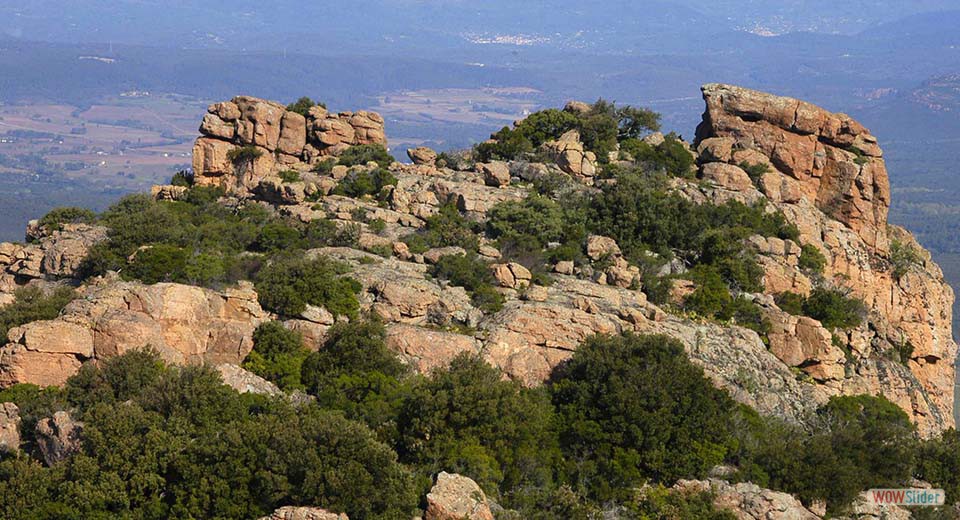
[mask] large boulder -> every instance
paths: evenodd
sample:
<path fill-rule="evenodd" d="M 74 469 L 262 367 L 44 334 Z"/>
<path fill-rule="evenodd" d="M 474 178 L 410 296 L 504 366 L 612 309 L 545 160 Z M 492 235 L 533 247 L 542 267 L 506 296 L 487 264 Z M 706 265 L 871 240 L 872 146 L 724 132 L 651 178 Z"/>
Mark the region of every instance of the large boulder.
<path fill-rule="evenodd" d="M 48 466 L 52 466 L 68 458 L 75 453 L 79 452 L 82 447 L 81 438 L 83 423 L 73 420 L 69 412 L 63 411 L 58 411 L 51 417 L 42 419 L 37 423 L 36 440 L 44 460 Z"/>
<path fill-rule="evenodd" d="M 437 477 L 436 482 L 427 497 L 427 509 L 423 520 L 493 520 L 493 515 L 487 502 L 486 496 L 482 490 L 473 480 L 460 475 L 441 472 Z"/>
<path fill-rule="evenodd" d="M 282 395 L 281 389 L 273 383 L 253 373 L 246 370 L 235 364 L 224 363 L 216 366 L 217 370 L 221 376 L 223 383 L 240 393 L 249 393 L 273 396 Z"/>
<path fill-rule="evenodd" d="M 15 452 L 19 449 L 20 441 L 20 437 L 19 428 L 21 423 L 21 419 L 19 413 L 19 408 L 13 403 L 10 402 L 0 403 L 0 452 Z"/>
<path fill-rule="evenodd" d="M 438 155 L 435 151 L 427 147 L 418 147 L 416 148 L 407 149 L 407 155 L 415 165 L 435 165 Z"/>
<path fill-rule="evenodd" d="M 570 130 L 556 140 L 545 143 L 541 149 L 550 156 L 563 172 L 580 177 L 591 178 L 595 176 L 597 171 L 596 165 L 597 161 L 596 155 L 590 151 L 586 151 L 577 130 Z"/>
<path fill-rule="evenodd" d="M 0 387 L 22 382 L 43 385 L 62 385 L 87 359 L 106 359 L 134 349 L 149 347 L 157 351 L 165 361 L 178 364 L 225 363 L 239 364 L 252 348 L 252 333 L 258 325 L 269 318 L 261 308 L 251 284 L 244 282 L 236 287 L 219 291 L 178 284 L 163 283 L 152 285 L 107 280 L 99 286 L 89 288 L 85 296 L 70 303 L 56 320 L 34 322 L 11 330 L 8 344 L 0 350 Z"/>
<path fill-rule="evenodd" d="M 419 373 L 424 374 L 430 374 L 434 369 L 447 367 L 454 358 L 463 353 L 478 354 L 480 350 L 480 342 L 472 336 L 403 324 L 394 324 L 387 327 L 386 344 L 387 348 L 396 353 Z"/>

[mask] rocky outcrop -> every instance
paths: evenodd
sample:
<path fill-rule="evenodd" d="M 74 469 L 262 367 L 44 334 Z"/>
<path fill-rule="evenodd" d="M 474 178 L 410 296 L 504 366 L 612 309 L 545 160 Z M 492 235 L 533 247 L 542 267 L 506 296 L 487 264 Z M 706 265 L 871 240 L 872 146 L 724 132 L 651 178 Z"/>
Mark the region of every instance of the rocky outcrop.
<path fill-rule="evenodd" d="M 461 475 L 442 472 L 437 477 L 436 482 L 427 496 L 427 508 L 423 520 L 493 520 L 493 516 L 484 493 L 474 481 Z"/>
<path fill-rule="evenodd" d="M 0 403 L 0 452 L 15 452 L 19 449 L 20 441 L 20 436 L 19 429 L 21 422 L 19 412 L 19 408 L 13 403 L 10 402 Z"/>
<path fill-rule="evenodd" d="M 26 244 L 0 243 L 0 294 L 11 294 L 16 288 L 33 280 L 52 280 L 77 278 L 83 261 L 91 247 L 107 238 L 107 228 L 85 224 L 64 224 L 61 229 L 48 231 L 37 229 L 34 223 L 32 240 Z"/>
<path fill-rule="evenodd" d="M 307 171 L 310 166 L 327 157 L 338 155 L 351 146 L 365 144 L 386 144 L 383 118 L 378 114 L 366 111 L 331 113 L 321 106 L 313 106 L 306 116 L 287 110 L 282 104 L 248 96 L 240 96 L 231 100 L 211 105 L 200 126 L 201 137 L 197 139 L 193 151 L 193 167 L 195 183 L 202 185 L 217 185 L 225 187 L 228 191 L 242 194 L 256 187 L 262 179 L 281 170 L 291 168 Z"/>
<path fill-rule="evenodd" d="M 740 520 L 766 520 L 770 519 L 789 520 L 820 520 L 821 516 L 814 513 L 808 509 L 798 500 L 789 494 L 765 489 L 751 483 L 743 483 L 731 484 L 723 480 L 712 479 L 705 481 L 680 480 L 673 488 L 684 493 L 699 493 L 708 492 L 714 495 L 714 505 L 719 509 L 729 510 Z"/>
<path fill-rule="evenodd" d="M 427 147 L 416 147 L 418 148 L 407 149 L 407 155 L 415 165 L 427 165 L 432 166 L 436 163 L 438 155 L 435 151 Z"/>
<path fill-rule="evenodd" d="M 597 172 L 597 157 L 593 152 L 585 150 L 584 146 L 580 139 L 580 133 L 576 130 L 570 130 L 558 139 L 543 144 L 542 149 L 559 167 L 564 173 L 583 178 L 593 178 Z"/>
<path fill-rule="evenodd" d="M 835 114 L 800 100 L 772 95 L 729 85 L 709 84 L 702 88 L 707 107 L 703 120 L 697 131 L 697 140 L 701 147 L 724 150 L 720 153 L 711 153 L 711 157 L 727 162 L 726 149 L 729 142 L 732 160 L 736 160 L 740 150 L 755 150 L 761 152 L 777 171 L 797 181 L 804 196 L 830 217 L 843 223 L 858 234 L 869 246 L 883 249 L 887 244 L 885 228 L 890 201 L 890 188 L 882 153 L 876 139 L 861 125 L 844 114 Z M 728 138 L 722 145 L 704 144 L 707 139 Z M 744 162 L 750 163 L 746 155 L 741 154 Z"/>
<path fill-rule="evenodd" d="M 67 411 L 57 411 L 52 417 L 43 419 L 38 422 L 36 428 L 36 441 L 44 460 L 48 466 L 52 466 L 68 458 L 75 453 L 79 452 L 81 448 L 81 435 L 83 428 L 83 423 L 75 421 Z"/>
<path fill-rule="evenodd" d="M 312 507 L 308 507 L 287 506 L 278 509 L 269 516 L 260 518 L 259 520 L 349 520 L 348 516 L 342 513 L 340 514 L 332 513 L 324 509 Z"/>
<path fill-rule="evenodd" d="M 754 237 L 750 239 L 764 270 L 765 293 L 794 292 L 806 295 L 816 284 L 842 289 L 865 303 L 870 313 L 862 326 L 849 332 L 834 331 L 827 345 L 828 332 L 809 323 L 794 322 L 774 313 L 771 349 L 789 365 L 799 367 L 825 386 L 822 390 L 832 393 L 882 393 L 909 413 L 925 436 L 953 426 L 954 361 L 957 349 L 951 335 L 953 293 L 927 252 L 904 230 L 887 224 L 890 189 L 881 148 L 869 131 L 845 114 L 835 114 L 805 102 L 727 85 L 710 84 L 702 87 L 707 108 L 696 135 L 701 177 L 712 181 L 716 190 L 703 192 L 706 200 L 769 201 L 800 229 L 799 243 Z M 800 245 L 818 249 L 827 260 L 823 275 L 812 276 L 799 267 Z M 894 276 L 892 247 L 912 249 L 920 260 L 907 267 L 902 275 Z M 893 353 L 906 344 L 913 348 L 909 359 L 899 362 Z M 747 184 L 743 169 L 749 169 L 753 176 Z"/>
<path fill-rule="evenodd" d="M 428 374 L 435 369 L 446 367 L 457 356 L 464 353 L 479 354 L 481 350 L 481 342 L 472 336 L 450 332 L 402 324 L 394 324 L 387 327 L 386 346 L 401 357 L 404 361 L 418 372 L 424 374 Z"/>
<path fill-rule="evenodd" d="M 22 382 L 44 386 L 61 384 L 78 370 L 83 361 L 112 357 L 134 349 L 149 347 L 157 351 L 164 360 L 174 363 L 226 363 L 239 364 L 252 348 L 252 331 L 269 316 L 260 307 L 251 284 L 243 283 L 235 288 L 218 291 L 177 284 L 162 283 L 148 286 L 138 283 L 107 280 L 86 289 L 84 295 L 68 305 L 57 319 L 33 322 L 10 330 L 8 337 L 9 343 L 0 350 L 0 387 Z"/>
<path fill-rule="evenodd" d="M 240 393 L 249 393 L 273 396 L 282 395 L 282 392 L 278 386 L 271 382 L 253 373 L 246 370 L 235 364 L 225 363 L 216 366 L 224 384 L 232 388 Z"/>

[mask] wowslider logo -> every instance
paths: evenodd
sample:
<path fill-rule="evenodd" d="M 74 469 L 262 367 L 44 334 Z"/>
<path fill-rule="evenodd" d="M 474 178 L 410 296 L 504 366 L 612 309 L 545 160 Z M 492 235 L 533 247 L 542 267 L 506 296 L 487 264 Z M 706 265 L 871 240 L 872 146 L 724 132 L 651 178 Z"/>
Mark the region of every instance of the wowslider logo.
<path fill-rule="evenodd" d="M 919 506 L 941 506 L 945 504 L 945 492 L 941 489 L 902 488 L 898 489 L 871 489 L 867 491 L 868 502 L 873 505 Z"/>

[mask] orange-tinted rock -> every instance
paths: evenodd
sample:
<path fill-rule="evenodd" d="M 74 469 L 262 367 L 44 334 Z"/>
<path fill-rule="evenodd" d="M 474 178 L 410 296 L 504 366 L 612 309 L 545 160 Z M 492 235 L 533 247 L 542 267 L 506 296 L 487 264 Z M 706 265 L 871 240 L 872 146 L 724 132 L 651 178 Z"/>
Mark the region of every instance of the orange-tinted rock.
<path fill-rule="evenodd" d="M 889 183 L 880 148 L 867 130 L 844 114 L 835 114 L 801 101 L 728 85 L 711 84 L 702 87 L 707 106 L 703 121 L 697 130 L 697 142 L 702 144 L 713 138 L 733 138 L 738 148 L 758 150 L 768 157 L 777 170 L 799 181 L 802 193 L 828 215 L 842 222 L 860 235 L 869 246 L 882 248 L 886 245 L 879 236 L 885 229 L 889 204 Z"/>

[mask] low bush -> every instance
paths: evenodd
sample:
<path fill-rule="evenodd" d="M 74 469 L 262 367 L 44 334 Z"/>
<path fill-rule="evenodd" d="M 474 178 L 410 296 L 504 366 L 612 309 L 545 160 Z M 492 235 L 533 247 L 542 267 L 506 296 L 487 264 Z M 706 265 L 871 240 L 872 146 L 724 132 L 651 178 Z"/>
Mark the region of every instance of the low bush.
<path fill-rule="evenodd" d="M 67 304 L 77 297 L 75 291 L 69 287 L 59 287 L 48 293 L 36 286 L 26 286 L 17 289 L 14 293 L 14 302 L 0 308 L 0 343 L 5 343 L 10 329 L 35 321 L 55 319 Z"/>
<path fill-rule="evenodd" d="M 890 261 L 893 267 L 893 271 L 894 277 L 898 280 L 904 276 L 913 267 L 922 265 L 922 258 L 917 249 L 910 245 L 894 239 L 891 243 L 890 254 Z"/>
<path fill-rule="evenodd" d="M 455 246 L 461 247 L 468 251 L 476 251 L 479 246 L 478 225 L 465 218 L 453 204 L 445 204 L 438 209 L 437 213 L 427 218 L 424 231 L 407 236 L 403 240 L 410 248 L 412 253 L 422 253 L 431 248 Z"/>
<path fill-rule="evenodd" d="M 383 145 L 375 144 L 367 144 L 365 145 L 358 145 L 349 147 L 341 153 L 338 159 L 338 164 L 350 167 L 355 166 L 364 166 L 371 162 L 376 162 L 380 168 L 387 169 L 395 160 Z"/>
<path fill-rule="evenodd" d="M 310 97 L 302 97 L 293 103 L 289 104 L 286 108 L 288 110 L 299 114 L 305 117 L 308 116 L 310 108 L 315 106 L 319 106 L 326 109 L 326 105 L 323 103 L 314 102 Z"/>
<path fill-rule="evenodd" d="M 812 291 L 810 295 L 803 303 L 803 314 L 818 320 L 828 329 L 850 329 L 859 326 L 866 316 L 867 309 L 864 303 L 860 300 L 850 297 L 843 292 L 835 289 L 827 289 L 817 288 Z"/>
<path fill-rule="evenodd" d="M 194 173 L 190 171 L 186 170 L 181 170 L 174 174 L 171 179 L 170 184 L 174 186 L 187 187 L 191 187 L 194 183 Z"/>
<path fill-rule="evenodd" d="M 82 223 L 89 224 L 95 222 L 97 218 L 96 213 L 86 208 L 74 207 L 60 207 L 52 210 L 38 221 L 38 226 L 48 232 L 62 230 L 64 224 L 78 224 Z"/>
<path fill-rule="evenodd" d="M 464 255 L 451 255 L 443 256 L 431 269 L 430 274 L 437 278 L 448 281 L 453 285 L 465 288 L 470 295 L 474 305 L 485 312 L 498 312 L 502 307 L 504 299 L 494 288 L 494 279 L 489 267 L 486 263 L 479 259 L 475 253 Z"/>
<path fill-rule="evenodd" d="M 818 274 L 822 274 L 828 261 L 819 248 L 811 244 L 806 244 L 801 247 L 801 253 L 799 259 L 799 267 L 804 270 Z"/>
<path fill-rule="evenodd" d="M 283 390 L 293 390 L 305 388 L 301 381 L 301 367 L 304 361 L 311 352 L 303 346 L 302 336 L 297 332 L 287 329 L 280 322 L 270 321 L 258 326 L 253 335 L 254 348 L 244 360 L 242 367 L 276 384 Z"/>
<path fill-rule="evenodd" d="M 526 390 L 517 382 L 505 380 L 502 373 L 475 355 L 462 354 L 451 361 L 448 368 L 435 371 L 429 379 L 418 379 L 404 403 L 398 418 L 400 437 L 399 451 L 401 460 L 414 465 L 425 476 L 429 477 L 441 471 L 449 471 L 469 475 L 488 493 L 499 498 L 502 491 L 509 502 L 513 494 L 527 488 L 550 487 L 560 457 L 552 405 L 546 392 Z"/>
<path fill-rule="evenodd" d="M 359 308 L 357 296 L 361 289 L 360 283 L 343 275 L 348 271 L 344 265 L 323 257 L 311 259 L 295 256 L 278 258 L 262 268 L 256 277 L 256 288 L 260 303 L 264 308 L 284 316 L 296 316 L 302 313 L 308 304 L 324 308 L 333 314 L 356 318 Z"/>
<path fill-rule="evenodd" d="M 351 197 L 357 198 L 365 196 L 376 196 L 380 194 L 384 187 L 397 184 L 397 179 L 388 171 L 382 168 L 377 168 L 371 171 L 360 169 L 351 170 L 344 179 L 342 179 L 333 191 L 334 194 L 345 195 Z"/>
<path fill-rule="evenodd" d="M 227 159 L 235 165 L 252 162 L 254 161 L 263 155 L 263 150 L 253 145 L 249 145 L 232 149 L 227 154 Z"/>
<path fill-rule="evenodd" d="M 281 179 L 283 183 L 292 183 L 297 182 L 301 180 L 301 175 L 299 171 L 293 170 L 283 170 L 278 174 Z"/>
<path fill-rule="evenodd" d="M 80 451 L 56 466 L 46 467 L 28 455 L 0 461 L 0 517 L 13 520 L 68 518 L 259 518 L 286 504 L 321 504 L 329 510 L 346 512 L 351 518 L 392 519 L 414 516 L 418 499 L 409 470 L 397 462 L 396 454 L 365 426 L 310 404 L 294 408 L 286 399 L 240 394 L 223 384 L 218 374 L 209 367 L 165 367 L 155 355 L 131 352 L 96 365 L 87 365 L 59 391 L 20 392 L 16 402 L 33 417 L 48 417 L 53 411 L 69 408 L 75 420 L 84 422 Z"/>

